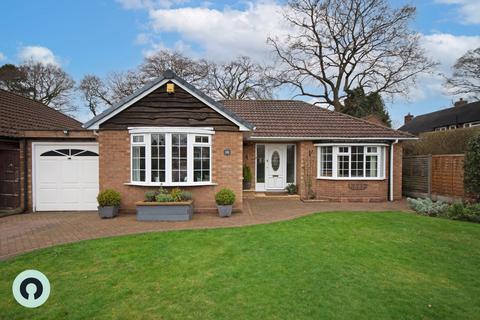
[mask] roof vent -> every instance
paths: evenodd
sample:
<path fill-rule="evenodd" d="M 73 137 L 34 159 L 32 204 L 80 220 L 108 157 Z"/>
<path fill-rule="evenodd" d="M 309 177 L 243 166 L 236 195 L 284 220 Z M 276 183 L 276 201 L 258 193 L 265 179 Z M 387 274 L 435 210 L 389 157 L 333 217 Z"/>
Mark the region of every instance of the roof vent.
<path fill-rule="evenodd" d="M 461 98 L 453 104 L 455 105 L 453 106 L 458 107 L 468 104 L 468 101 L 467 100 L 463 100 L 463 98 Z"/>

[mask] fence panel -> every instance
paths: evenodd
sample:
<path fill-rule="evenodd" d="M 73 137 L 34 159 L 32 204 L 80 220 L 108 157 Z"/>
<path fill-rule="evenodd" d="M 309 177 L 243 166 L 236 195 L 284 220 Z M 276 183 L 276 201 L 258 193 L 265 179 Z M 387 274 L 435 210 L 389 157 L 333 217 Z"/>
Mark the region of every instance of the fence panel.
<path fill-rule="evenodd" d="M 427 155 L 422 155 L 418 156 L 409 156 L 403 158 L 402 173 L 402 183 L 403 191 L 404 195 L 408 196 L 417 197 L 426 197 L 430 196 L 430 162 L 431 156 Z"/>
<path fill-rule="evenodd" d="M 464 197 L 464 185 L 463 181 L 464 171 L 463 167 L 464 159 L 464 154 L 456 154 L 454 155 L 436 155 L 432 156 L 432 176 L 431 193 L 438 196 L 443 196 L 456 198 L 460 198 Z"/>

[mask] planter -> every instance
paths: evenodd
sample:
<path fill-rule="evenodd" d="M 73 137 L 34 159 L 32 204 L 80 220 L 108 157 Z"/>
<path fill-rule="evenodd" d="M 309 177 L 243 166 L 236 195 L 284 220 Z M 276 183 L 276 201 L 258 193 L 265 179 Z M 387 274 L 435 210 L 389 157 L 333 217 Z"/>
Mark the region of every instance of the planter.
<path fill-rule="evenodd" d="M 233 205 L 217 205 L 218 212 L 220 217 L 230 217 L 232 212 Z"/>
<path fill-rule="evenodd" d="M 193 201 L 175 202 L 145 202 L 141 201 L 136 203 L 136 210 L 137 220 L 142 221 L 187 221 L 191 219 L 193 215 Z"/>
<path fill-rule="evenodd" d="M 243 181 L 243 190 L 250 190 L 251 188 L 251 182 L 249 181 Z"/>
<path fill-rule="evenodd" d="M 98 211 L 100 218 L 112 218 L 117 216 L 118 214 L 118 212 L 119 206 L 98 206 Z"/>

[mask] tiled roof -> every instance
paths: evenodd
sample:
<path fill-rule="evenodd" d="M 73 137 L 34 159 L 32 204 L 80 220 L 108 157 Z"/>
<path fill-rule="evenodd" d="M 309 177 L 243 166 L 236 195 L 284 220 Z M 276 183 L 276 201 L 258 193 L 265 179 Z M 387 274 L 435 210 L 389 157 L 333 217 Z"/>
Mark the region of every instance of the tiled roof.
<path fill-rule="evenodd" d="M 57 111 L 43 104 L 7 91 L 0 89 L 0 136 L 11 137 L 17 137 L 21 136 L 21 131 L 26 130 L 53 130 L 76 129 L 82 129 L 80 122 Z"/>
<path fill-rule="evenodd" d="M 223 100 L 222 104 L 236 114 L 251 123 L 256 127 L 252 134 L 253 137 L 265 137 L 274 138 L 287 137 L 298 138 L 302 137 L 311 138 L 398 138 L 412 138 L 413 136 L 409 134 L 395 130 L 360 119 L 313 105 L 302 101 L 290 100 Z"/>
<path fill-rule="evenodd" d="M 480 121 L 480 101 L 475 102 L 455 107 L 448 108 L 425 114 L 414 117 L 411 121 L 403 125 L 399 130 L 416 134 L 424 132 L 434 131 L 436 128 L 443 127 L 447 127 L 451 125 L 457 125 L 471 122 Z"/>

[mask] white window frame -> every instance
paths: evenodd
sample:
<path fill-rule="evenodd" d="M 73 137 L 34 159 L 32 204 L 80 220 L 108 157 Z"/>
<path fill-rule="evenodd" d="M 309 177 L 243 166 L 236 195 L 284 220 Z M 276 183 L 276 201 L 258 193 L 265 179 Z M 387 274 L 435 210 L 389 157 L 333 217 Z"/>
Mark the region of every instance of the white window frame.
<path fill-rule="evenodd" d="M 456 130 L 457 128 L 457 126 L 455 125 L 450 125 L 449 128 L 449 130 Z"/>
<path fill-rule="evenodd" d="M 475 121 L 477 122 L 472 122 L 463 124 L 463 127 L 466 128 L 480 126 L 480 121 Z"/>
<path fill-rule="evenodd" d="M 212 138 L 215 133 L 212 128 L 160 127 L 144 127 L 140 128 L 129 128 L 130 138 L 131 150 L 130 159 L 130 181 L 127 185 L 152 186 L 189 186 L 216 185 L 212 181 L 212 175 L 213 171 L 212 166 Z M 187 181 L 183 182 L 172 182 L 172 134 L 180 134 L 187 134 Z M 151 135 L 159 133 L 165 134 L 165 182 L 151 182 Z M 209 147 L 209 167 L 210 173 L 208 181 L 203 181 L 195 182 L 193 174 L 194 172 L 194 159 L 193 154 L 194 146 Z M 133 181 L 133 146 L 145 146 L 145 181 Z M 195 136 L 208 136 L 208 142 L 195 142 Z M 134 142 L 134 136 L 143 136 L 143 142 Z"/>
<path fill-rule="evenodd" d="M 447 131 L 447 127 L 437 127 L 439 128 L 435 128 L 435 131 Z"/>
<path fill-rule="evenodd" d="M 317 179 L 332 180 L 385 180 L 386 156 L 385 148 L 389 145 L 385 144 L 357 143 L 350 144 L 345 143 L 324 143 L 315 145 L 317 148 Z M 351 177 L 352 166 L 351 147 L 354 146 L 364 146 L 363 159 L 363 177 Z M 326 147 L 331 145 L 332 149 L 332 176 L 321 176 L 321 147 Z M 379 173 L 377 177 L 366 177 L 366 157 L 370 155 L 377 155 L 378 159 L 377 164 L 377 172 Z M 338 156 L 349 155 L 349 172 L 348 177 L 344 177 L 338 176 Z M 377 147 L 377 152 L 367 152 L 367 147 Z M 339 152 L 339 147 L 347 147 L 349 152 Z"/>

